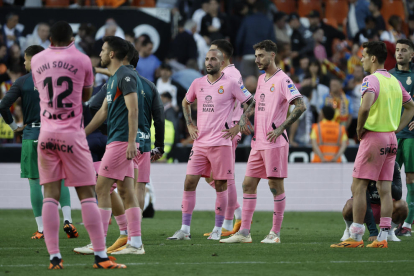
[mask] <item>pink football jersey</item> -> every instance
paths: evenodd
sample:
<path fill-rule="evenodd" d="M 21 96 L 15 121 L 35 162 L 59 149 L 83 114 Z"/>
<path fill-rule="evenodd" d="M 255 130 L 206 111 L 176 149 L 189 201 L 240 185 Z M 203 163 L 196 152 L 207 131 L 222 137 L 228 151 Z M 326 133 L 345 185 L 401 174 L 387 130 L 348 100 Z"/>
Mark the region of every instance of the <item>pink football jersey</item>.
<path fill-rule="evenodd" d="M 289 105 L 293 100 L 302 96 L 299 92 L 290 78 L 280 69 L 277 70 L 273 76 L 266 80 L 265 77 L 266 73 L 259 76 L 255 97 L 256 102 L 255 113 L 254 135 L 252 142 L 252 148 L 256 150 L 262 150 L 284 146 L 288 141 L 286 130 L 282 135 L 280 135 L 274 144 L 268 141 L 267 140 L 267 134 L 281 125 L 286 119 Z"/>
<path fill-rule="evenodd" d="M 239 71 L 234 65 L 235 64 L 230 64 L 222 70 L 223 73 L 230 77 L 235 79 L 238 82 L 240 89 L 244 90 L 245 88 L 244 86 L 242 77 Z M 230 116 L 229 121 L 230 127 L 234 127 L 234 122 L 238 122 L 243 113 L 243 108 L 241 103 L 237 100 L 236 100 L 234 109 L 233 110 Z"/>
<path fill-rule="evenodd" d="M 31 61 L 33 81 L 35 86 L 39 92 L 41 112 L 41 128 L 46 131 L 63 133 L 67 132 L 78 131 L 83 127 L 82 112 L 82 91 L 84 87 L 91 87 L 94 80 L 91 61 L 87 56 L 78 51 L 72 42 L 68 47 L 50 47 L 34 56 Z"/>
<path fill-rule="evenodd" d="M 235 100 L 238 100 L 240 103 L 244 103 L 253 97 L 247 90 L 243 91 L 240 87 L 237 80 L 222 74 L 220 78 L 213 83 L 211 83 L 206 76 L 194 80 L 189 89 L 186 95 L 186 100 L 190 103 L 194 102 L 197 98 L 197 125 L 199 132 L 198 139 L 194 141 L 194 146 L 208 147 L 213 146 L 231 146 L 232 143 L 231 139 L 222 138 L 223 134 L 222 130 L 230 127 L 227 120 L 234 107 Z"/>

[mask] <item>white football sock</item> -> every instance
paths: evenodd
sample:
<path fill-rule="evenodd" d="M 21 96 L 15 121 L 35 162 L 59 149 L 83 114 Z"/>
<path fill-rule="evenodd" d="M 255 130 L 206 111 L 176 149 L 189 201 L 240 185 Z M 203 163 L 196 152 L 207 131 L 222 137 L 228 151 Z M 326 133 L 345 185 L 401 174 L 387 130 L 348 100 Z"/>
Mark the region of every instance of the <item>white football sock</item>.
<path fill-rule="evenodd" d="M 377 236 L 377 240 L 380 242 L 384 240 L 387 240 L 387 238 L 389 234 L 389 232 L 392 230 L 385 230 L 381 229 L 379 235 Z"/>
<path fill-rule="evenodd" d="M 127 235 L 127 230 L 122 230 L 121 232 L 120 230 L 120 235 Z"/>
<path fill-rule="evenodd" d="M 66 220 L 70 222 L 68 223 L 72 223 L 71 211 L 71 207 L 69 206 L 65 206 L 60 209 L 62 209 L 63 217 L 63 222 L 67 221 Z"/>
<path fill-rule="evenodd" d="M 365 231 L 365 226 L 362 224 L 360 224 L 353 222 L 350 228 L 350 230 L 351 238 L 355 240 L 356 241 L 361 241 Z"/>
<path fill-rule="evenodd" d="M 182 225 L 181 230 L 187 234 L 191 233 L 190 232 L 190 226 L 186 225 Z"/>
<path fill-rule="evenodd" d="M 241 220 L 242 216 L 242 208 L 240 207 L 238 208 L 234 211 L 234 215 L 236 220 Z"/>
<path fill-rule="evenodd" d="M 411 229 L 411 224 L 406 222 L 404 222 L 403 227 Z"/>
<path fill-rule="evenodd" d="M 391 229 L 392 231 L 390 232 L 394 232 L 395 228 L 399 227 L 398 226 L 398 224 L 396 224 L 393 222 L 391 222 Z"/>
<path fill-rule="evenodd" d="M 213 229 L 213 232 L 217 232 L 216 231 L 220 233 L 220 235 L 222 231 L 222 227 L 217 227 L 216 225 Z"/>
<path fill-rule="evenodd" d="M 94 251 L 94 255 L 96 256 L 99 256 L 101 258 L 108 258 L 106 251 L 106 250 L 102 251 Z"/>
<path fill-rule="evenodd" d="M 57 258 L 62 259 L 62 257 L 60 253 L 61 252 L 55 254 L 51 254 L 50 256 L 50 260 L 51 260 L 55 257 L 59 257 Z"/>
<path fill-rule="evenodd" d="M 225 230 L 231 231 L 233 228 L 233 220 L 227 220 L 225 219 L 223 223 L 222 228 L 227 229 Z"/>
<path fill-rule="evenodd" d="M 142 241 L 141 236 L 133 236 L 131 237 L 131 241 L 130 245 L 136 248 L 138 248 L 142 246 Z"/>
<path fill-rule="evenodd" d="M 353 222 L 352 221 L 348 221 L 344 219 L 344 221 L 346 225 L 346 228 L 348 231 L 350 227 Z"/>
<path fill-rule="evenodd" d="M 38 228 L 38 232 L 43 232 L 43 225 L 42 216 L 37 217 L 35 218 Z"/>

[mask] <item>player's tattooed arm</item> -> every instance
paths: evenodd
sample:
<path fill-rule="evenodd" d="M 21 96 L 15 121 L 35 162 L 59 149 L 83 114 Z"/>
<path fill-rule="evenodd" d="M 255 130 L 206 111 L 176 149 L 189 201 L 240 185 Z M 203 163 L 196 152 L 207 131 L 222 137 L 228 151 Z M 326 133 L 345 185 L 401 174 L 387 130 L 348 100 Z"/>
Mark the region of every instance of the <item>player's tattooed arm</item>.
<path fill-rule="evenodd" d="M 306 106 L 302 98 L 297 98 L 291 103 L 296 106 L 295 107 L 291 113 L 285 121 L 278 127 L 274 130 L 268 133 L 267 134 L 267 140 L 270 142 L 276 142 L 277 138 L 284 132 L 284 130 L 291 126 L 294 122 L 298 120 L 301 115 L 306 111 Z"/>
<path fill-rule="evenodd" d="M 248 106 L 244 113 L 243 113 L 241 117 L 238 125 L 240 130 L 243 134 L 250 135 L 251 133 L 249 126 L 252 128 L 249 118 L 254 114 L 255 110 L 256 101 L 253 98 L 247 102 Z"/>
<path fill-rule="evenodd" d="M 186 123 L 190 136 L 193 140 L 196 140 L 198 137 L 198 130 L 197 126 L 195 126 L 191 117 L 191 104 L 184 98 L 182 102 L 183 112 Z"/>

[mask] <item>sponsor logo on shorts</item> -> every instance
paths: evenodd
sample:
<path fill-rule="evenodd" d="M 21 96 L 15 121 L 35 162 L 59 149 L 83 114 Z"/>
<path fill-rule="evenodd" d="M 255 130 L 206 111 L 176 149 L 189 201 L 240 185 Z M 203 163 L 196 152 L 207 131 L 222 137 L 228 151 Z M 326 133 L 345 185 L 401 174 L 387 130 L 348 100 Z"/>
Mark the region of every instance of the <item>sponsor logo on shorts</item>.
<path fill-rule="evenodd" d="M 108 166 L 106 166 L 102 169 L 105 171 L 109 171 Z"/>
<path fill-rule="evenodd" d="M 386 155 L 390 153 L 395 154 L 397 153 L 397 147 L 396 149 L 395 145 L 390 145 L 386 147 L 380 149 L 380 155 Z"/>
<path fill-rule="evenodd" d="M 227 174 L 232 174 L 231 170 L 228 170 Z"/>
<path fill-rule="evenodd" d="M 357 172 L 356 168 L 354 166 L 353 171 L 353 172 Z"/>
<path fill-rule="evenodd" d="M 73 145 L 67 145 L 63 142 L 65 141 L 60 141 L 58 140 L 57 142 L 53 140 L 51 140 L 47 142 L 41 142 L 40 145 L 41 150 L 45 150 L 45 149 L 49 150 L 53 150 L 65 153 L 74 153 L 73 150 Z"/>
<path fill-rule="evenodd" d="M 278 172 L 277 167 L 274 167 L 273 170 L 273 172 Z"/>
<path fill-rule="evenodd" d="M 193 157 L 194 151 L 192 150 L 190 151 L 189 160 L 191 160 L 192 155 Z"/>

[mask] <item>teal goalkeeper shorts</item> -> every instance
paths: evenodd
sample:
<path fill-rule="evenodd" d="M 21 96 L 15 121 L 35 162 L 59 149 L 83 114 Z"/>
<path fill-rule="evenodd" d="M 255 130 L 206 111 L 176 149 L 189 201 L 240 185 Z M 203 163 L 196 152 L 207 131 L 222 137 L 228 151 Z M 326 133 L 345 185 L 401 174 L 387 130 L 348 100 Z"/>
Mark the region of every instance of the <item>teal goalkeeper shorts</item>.
<path fill-rule="evenodd" d="M 404 163 L 404 169 L 405 173 L 414 173 L 414 138 L 402 138 L 398 139 L 398 149 L 396 158 L 396 162 L 398 163 L 401 168 Z"/>
<path fill-rule="evenodd" d="M 22 140 L 21 163 L 21 178 L 25 178 L 38 179 L 39 177 L 38 164 L 37 159 L 38 161 L 38 157 L 37 150 L 38 140 L 28 140 L 24 139 Z"/>

